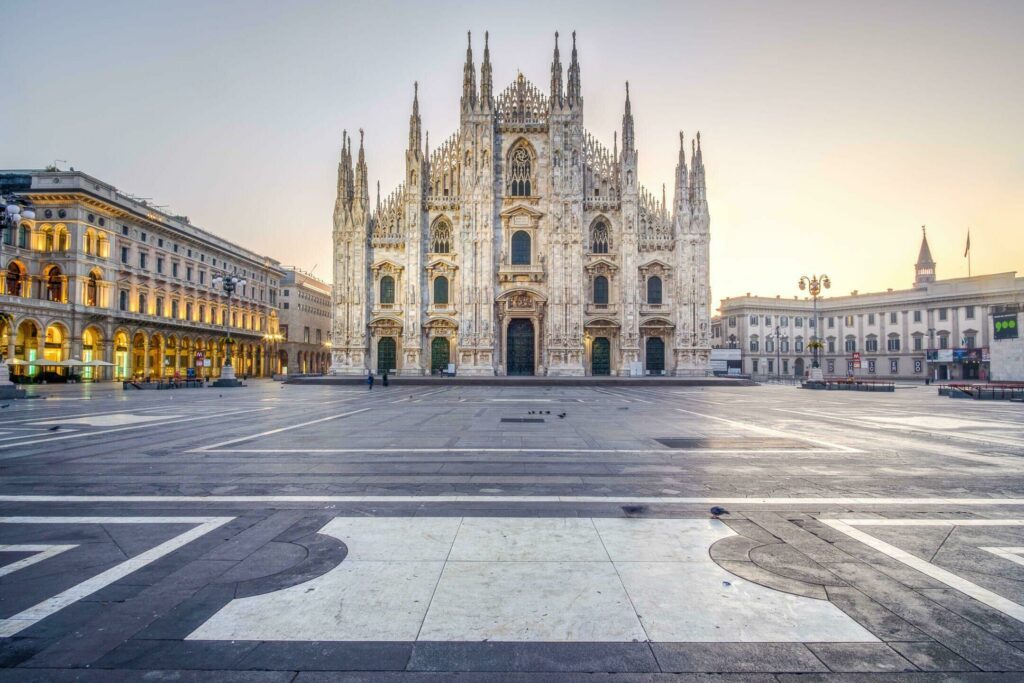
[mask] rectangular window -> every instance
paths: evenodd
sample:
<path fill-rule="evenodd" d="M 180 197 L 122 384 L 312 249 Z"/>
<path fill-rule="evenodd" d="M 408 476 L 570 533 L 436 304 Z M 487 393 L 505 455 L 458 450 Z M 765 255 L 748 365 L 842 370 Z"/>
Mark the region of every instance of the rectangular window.
<path fill-rule="evenodd" d="M 873 359 L 868 359 L 868 370 L 869 374 L 876 374 L 876 361 Z"/>
<path fill-rule="evenodd" d="M 771 358 L 767 361 L 768 367 L 768 372 L 770 373 L 774 372 L 774 362 Z"/>
<path fill-rule="evenodd" d="M 162 274 L 164 271 L 164 258 L 158 257 L 156 261 L 156 268 L 157 272 Z"/>
<path fill-rule="evenodd" d="M 923 346 L 923 337 L 919 336 L 915 336 L 913 339 L 913 350 L 918 351 L 922 350 Z"/>
<path fill-rule="evenodd" d="M 143 253 L 139 253 L 139 267 L 142 269 L 146 269 L 147 265 L 147 254 Z"/>
<path fill-rule="evenodd" d="M 964 347 L 970 349 L 975 348 L 976 339 L 974 335 L 964 335 Z"/>
<path fill-rule="evenodd" d="M 900 351 L 900 341 L 898 337 L 890 337 L 887 342 L 887 351 Z"/>
<path fill-rule="evenodd" d="M 290 306 L 289 302 L 284 302 L 283 305 L 283 309 L 289 309 L 290 307 Z"/>
<path fill-rule="evenodd" d="M 849 375 L 853 375 L 854 371 L 854 361 L 852 360 L 847 360 L 847 372 Z"/>
<path fill-rule="evenodd" d="M 142 242 L 146 242 L 147 240 L 147 233 L 143 232 L 140 234 L 140 238 Z"/>
<path fill-rule="evenodd" d="M 309 343 L 310 341 L 310 328 L 308 327 L 304 327 L 303 340 L 304 343 Z"/>
<path fill-rule="evenodd" d="M 753 375 L 758 373 L 759 363 L 759 359 L 754 358 L 752 362 L 752 371 Z"/>
<path fill-rule="evenodd" d="M 129 247 L 121 247 L 121 263 L 128 263 L 129 259 Z"/>
<path fill-rule="evenodd" d="M 913 313 L 913 322 L 918 323 L 922 322 L 922 312 L 919 310 L 915 310 Z"/>
<path fill-rule="evenodd" d="M 896 324 L 898 321 L 898 316 L 897 312 L 890 312 L 889 319 L 890 324 Z"/>
<path fill-rule="evenodd" d="M 946 321 L 948 316 L 948 313 L 946 308 L 943 308 L 939 309 L 939 320 L 942 321 Z"/>
<path fill-rule="evenodd" d="M 788 374 L 789 370 L 789 363 L 788 359 L 782 359 L 782 371 L 784 374 Z"/>
<path fill-rule="evenodd" d="M 187 273 L 186 278 L 188 281 L 192 281 L 193 277 L 193 270 L 191 266 L 188 266 L 186 272 Z"/>
<path fill-rule="evenodd" d="M 877 352 L 878 348 L 878 343 L 877 339 L 870 338 L 866 340 L 865 350 L 868 352 Z"/>
<path fill-rule="evenodd" d="M 871 325 L 875 325 L 875 314 L 873 313 L 869 313 L 868 316 L 868 324 Z"/>
<path fill-rule="evenodd" d="M 830 353 L 835 353 L 835 339 L 831 338 L 827 340 L 827 352 Z"/>
<path fill-rule="evenodd" d="M 890 367 L 890 374 L 897 374 L 899 369 L 899 363 L 898 359 L 890 359 L 889 363 Z"/>
<path fill-rule="evenodd" d="M 121 230 L 122 235 L 124 236 L 128 236 L 129 234 L 129 230 L 128 226 L 122 225 Z"/>
<path fill-rule="evenodd" d="M 199 274 L 199 280 L 200 284 L 205 284 L 205 271 L 200 271 Z"/>
<path fill-rule="evenodd" d="M 765 325 L 770 326 L 772 323 L 772 316 L 766 314 L 765 319 Z"/>
<path fill-rule="evenodd" d="M 316 343 L 321 345 L 322 341 L 322 332 L 319 328 L 316 331 Z"/>
<path fill-rule="evenodd" d="M 844 325 L 849 326 L 853 326 L 854 322 L 854 318 L 851 314 L 845 317 Z"/>
<path fill-rule="evenodd" d="M 834 328 L 835 324 L 835 318 L 830 316 L 829 318 L 828 316 L 828 327 L 830 328 Z"/>
<path fill-rule="evenodd" d="M 158 238 L 158 246 L 162 248 L 164 246 L 164 242 L 163 238 Z"/>
<path fill-rule="evenodd" d="M 736 326 L 736 317 L 734 316 L 730 316 L 729 319 L 729 327 L 731 328 L 735 328 Z"/>
<path fill-rule="evenodd" d="M 179 277 L 179 264 L 177 263 L 172 263 L 172 276 L 176 278 Z"/>
<path fill-rule="evenodd" d="M 798 316 L 796 317 L 795 318 L 795 326 L 798 327 L 803 327 L 803 317 L 799 316 Z"/>
<path fill-rule="evenodd" d="M 810 317 L 812 318 L 809 318 L 809 327 L 812 329 L 816 329 L 816 320 L 814 317 Z"/>
<path fill-rule="evenodd" d="M 749 324 L 752 326 L 757 326 L 758 324 L 758 316 L 756 315 L 750 315 L 749 318 Z"/>
<path fill-rule="evenodd" d="M 947 335 L 943 335 L 939 337 L 939 349 L 945 349 L 949 348 L 949 339 Z"/>
<path fill-rule="evenodd" d="M 852 352 L 856 351 L 856 343 L 855 339 L 847 339 L 845 342 L 845 352 Z"/>
<path fill-rule="evenodd" d="M 975 306 L 970 305 L 965 307 L 965 319 L 975 319 Z"/>

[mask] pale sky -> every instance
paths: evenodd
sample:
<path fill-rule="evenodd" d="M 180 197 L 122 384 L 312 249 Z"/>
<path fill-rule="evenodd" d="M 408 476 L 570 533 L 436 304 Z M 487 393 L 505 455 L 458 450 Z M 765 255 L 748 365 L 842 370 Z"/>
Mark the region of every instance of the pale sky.
<path fill-rule="evenodd" d="M 609 146 L 621 122 L 624 81 L 631 83 L 641 181 L 653 192 L 672 185 L 679 130 L 702 133 L 711 218 L 713 306 L 725 295 L 795 295 L 799 275 L 827 272 L 835 294 L 908 287 L 924 223 L 940 278 L 967 275 L 964 240 L 971 228 L 973 273 L 1024 271 L 1024 40 L 1024 2 L 534 2 L 206 2 L 3 0 L 4 36 L 0 43 L 4 98 L 0 111 L 0 168 L 40 168 L 56 160 L 190 217 L 195 224 L 281 261 L 330 278 L 332 213 L 341 130 L 365 128 L 370 176 L 388 193 L 402 178 L 413 80 L 419 80 L 423 124 L 438 143 L 457 129 L 466 30 L 472 30 L 478 69 L 484 29 L 489 30 L 496 91 L 504 89 L 518 71 L 547 91 L 554 30 L 563 34 L 563 66 L 568 64 L 568 34 L 577 30 L 587 128 Z"/>

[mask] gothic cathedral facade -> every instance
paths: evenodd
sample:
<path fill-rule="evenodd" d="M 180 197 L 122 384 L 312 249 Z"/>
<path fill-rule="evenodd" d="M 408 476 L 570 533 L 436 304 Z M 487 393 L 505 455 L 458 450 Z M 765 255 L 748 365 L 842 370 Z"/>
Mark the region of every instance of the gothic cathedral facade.
<path fill-rule="evenodd" d="M 478 89 L 471 45 L 467 48 L 459 130 L 432 151 L 423 137 L 416 93 L 413 100 L 403 185 L 371 206 L 362 131 L 355 160 L 350 137 L 343 136 L 334 219 L 332 374 L 366 374 L 369 370 L 416 375 L 454 370 L 460 375 L 704 375 L 709 367 L 709 217 L 699 132 L 692 144 L 689 166 L 682 132 L 671 205 L 640 186 L 628 83 L 621 132 L 610 151 L 584 129 L 580 70 L 574 38 L 564 87 L 557 35 L 547 95 L 520 75 L 502 92 L 495 95 L 486 36 Z"/>

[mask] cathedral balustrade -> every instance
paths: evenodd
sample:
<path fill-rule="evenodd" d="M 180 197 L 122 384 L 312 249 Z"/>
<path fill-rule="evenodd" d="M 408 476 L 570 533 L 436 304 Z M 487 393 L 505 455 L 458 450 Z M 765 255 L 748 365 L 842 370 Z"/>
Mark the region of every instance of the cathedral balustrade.
<path fill-rule="evenodd" d="M 585 311 L 587 315 L 617 315 L 619 311 L 619 305 L 614 303 L 608 304 L 600 304 L 588 302 L 585 306 Z"/>
<path fill-rule="evenodd" d="M 546 271 L 543 264 L 536 263 L 532 264 L 512 265 L 514 264 L 501 264 L 498 274 L 500 282 L 504 283 L 515 282 L 540 282 L 546 280 Z"/>
<path fill-rule="evenodd" d="M 640 311 L 641 315 L 663 315 L 669 311 L 670 305 L 665 303 L 655 304 L 645 302 L 641 302 L 640 307 Z"/>

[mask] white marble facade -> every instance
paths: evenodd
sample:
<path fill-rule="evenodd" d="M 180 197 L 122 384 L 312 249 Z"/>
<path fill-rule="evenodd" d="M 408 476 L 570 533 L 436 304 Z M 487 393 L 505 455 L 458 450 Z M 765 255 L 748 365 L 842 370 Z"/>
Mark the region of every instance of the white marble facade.
<path fill-rule="evenodd" d="M 334 215 L 332 374 L 358 374 L 386 369 L 418 376 L 454 365 L 460 375 L 706 374 L 709 356 L 709 218 L 699 133 L 692 142 L 689 164 L 682 132 L 671 204 L 640 186 L 628 83 L 621 129 L 610 150 L 584 129 L 581 77 L 574 36 L 564 87 L 557 36 L 547 94 L 520 75 L 502 92 L 495 95 L 486 36 L 478 88 L 471 44 L 467 48 L 459 129 L 433 150 L 422 128 L 416 95 L 413 100 L 404 182 L 390 194 L 371 205 L 362 131 L 355 156 L 349 136 L 343 138 Z"/>

